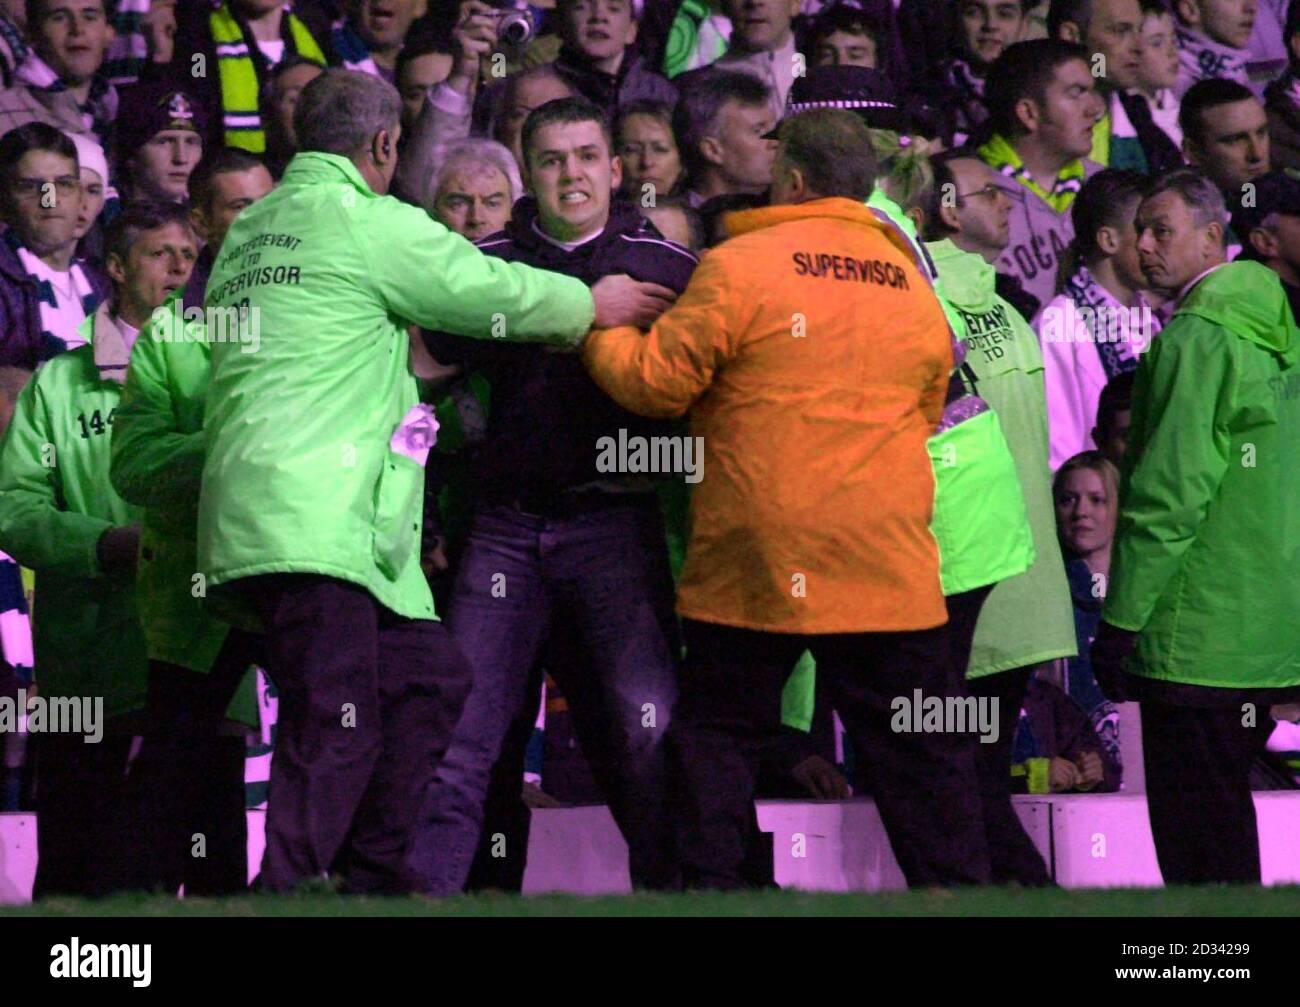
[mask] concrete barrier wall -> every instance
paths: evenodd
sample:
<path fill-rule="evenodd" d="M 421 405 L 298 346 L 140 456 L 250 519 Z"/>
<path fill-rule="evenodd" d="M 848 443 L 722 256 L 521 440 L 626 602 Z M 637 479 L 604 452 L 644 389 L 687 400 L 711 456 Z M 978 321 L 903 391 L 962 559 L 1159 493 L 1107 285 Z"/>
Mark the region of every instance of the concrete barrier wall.
<path fill-rule="evenodd" d="M 1017 812 L 1056 881 L 1064 887 L 1160 886 L 1161 882 L 1142 794 L 1016 796 Z M 895 891 L 906 887 L 874 805 L 868 798 L 841 802 L 761 801 L 758 805 L 760 827 L 773 836 L 775 878 L 782 887 L 821 891 Z M 591 895 L 629 892 L 626 846 L 605 806 L 534 810 L 525 883 L 525 893 L 562 892 Z M 1300 791 L 1256 793 L 1264 884 L 1300 884 Z M 29 902 L 36 863 L 36 820 L 29 814 L 0 814 L 0 904 Z M 260 862 L 264 844 L 264 813 L 249 812 L 250 877 Z"/>

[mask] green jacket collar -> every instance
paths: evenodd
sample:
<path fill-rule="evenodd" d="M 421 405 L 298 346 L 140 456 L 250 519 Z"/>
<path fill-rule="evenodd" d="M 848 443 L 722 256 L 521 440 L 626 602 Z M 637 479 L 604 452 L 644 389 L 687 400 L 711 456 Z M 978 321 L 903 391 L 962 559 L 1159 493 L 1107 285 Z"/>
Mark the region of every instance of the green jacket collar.
<path fill-rule="evenodd" d="M 1276 273 L 1259 263 L 1251 261 L 1234 261 L 1217 268 L 1194 286 L 1174 313 L 1175 318 L 1182 315 L 1197 316 L 1227 329 L 1240 337 L 1271 351 L 1291 364 L 1300 361 L 1300 332 L 1291 314 L 1285 291 Z"/>
<path fill-rule="evenodd" d="M 368 198 L 376 198 L 377 194 L 368 185 L 353 162 L 344 156 L 314 151 L 300 152 L 291 160 L 282 178 L 281 185 L 319 184 L 334 182 L 348 185 Z"/>
<path fill-rule="evenodd" d="M 79 326 L 79 332 L 92 346 L 94 361 L 101 379 L 115 381 L 120 384 L 124 383 L 131 350 L 111 315 L 108 299 Z"/>
<path fill-rule="evenodd" d="M 944 295 L 955 307 L 974 312 L 985 311 L 991 307 L 995 299 L 995 287 L 996 275 L 994 267 L 977 254 L 964 251 L 948 239 L 925 244 L 942 282 Z"/>

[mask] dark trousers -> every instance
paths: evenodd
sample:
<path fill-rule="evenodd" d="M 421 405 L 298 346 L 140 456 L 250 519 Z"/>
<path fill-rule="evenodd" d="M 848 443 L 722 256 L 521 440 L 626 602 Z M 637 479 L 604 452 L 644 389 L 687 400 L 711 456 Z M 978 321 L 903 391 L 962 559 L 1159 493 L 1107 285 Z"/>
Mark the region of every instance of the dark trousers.
<path fill-rule="evenodd" d="M 159 661 L 150 661 L 146 720 L 141 747 L 130 773 L 127 803 L 135 841 L 120 887 L 174 893 L 183 883 L 187 895 L 229 895 L 247 888 L 247 837 L 244 782 L 245 739 L 220 733 L 228 706 L 249 667 L 261 659 L 262 638 L 232 629 L 212 668 L 206 673 Z"/>
<path fill-rule="evenodd" d="M 393 893 L 407 890 L 402 864 L 418 796 L 425 790 L 462 708 L 470 680 L 469 666 L 439 621 L 404 619 L 379 605 L 364 587 L 316 575 L 272 575 L 244 580 L 242 587 L 255 603 L 266 630 L 268 667 L 279 693 L 277 736 L 270 782 L 262 888 L 279 893 L 332 871 L 343 876 L 348 891 L 359 893 Z"/>
<path fill-rule="evenodd" d="M 99 742 L 87 744 L 80 735 L 32 734 L 31 739 L 35 773 L 38 862 L 33 892 L 34 899 L 56 896 L 100 896 L 109 894 L 125 860 L 130 839 L 124 827 L 123 803 L 126 793 L 127 771 L 133 739 L 129 733 L 106 733 Z"/>
<path fill-rule="evenodd" d="M 996 884 L 1016 883 L 1034 887 L 1051 886 L 1053 882 L 1042 857 L 1023 827 L 1012 803 L 1011 770 L 1013 744 L 1019 715 L 1033 668 L 1027 666 L 969 680 L 967 684 L 969 694 L 985 701 L 997 700 L 998 739 L 995 743 L 977 745 L 977 770 L 982 813 L 990 860 L 991 880 Z"/>
<path fill-rule="evenodd" d="M 474 683 L 461 720 L 421 811 L 409 863 L 428 894 L 453 895 L 464 887 L 482 830 L 484 804 L 492 771 L 509 728 L 524 704 L 529 675 L 557 625 L 572 636 L 586 656 L 577 666 L 558 661 L 550 670 L 567 697 L 579 740 L 628 845 L 630 876 L 637 887 L 668 888 L 677 885 L 677 868 L 667 816 L 664 738 L 676 700 L 676 631 L 663 528 L 656 499 L 631 499 L 571 518 L 547 518 L 500 506 L 484 509 L 475 515 L 457 577 L 447 625 L 474 667 Z"/>
<path fill-rule="evenodd" d="M 781 691 L 802 650 L 810 649 L 817 663 L 817 672 L 856 749 L 869 767 L 872 792 L 900 866 L 910 886 L 972 884 L 987 882 L 988 867 L 975 784 L 973 735 L 892 731 L 895 698 L 913 699 L 913 689 L 938 698 L 953 694 L 947 627 L 908 632 L 813 636 L 768 633 L 684 620 L 687 655 L 670 743 L 679 778 L 675 816 L 684 881 L 694 888 L 738 888 L 747 886 L 746 855 L 758 830 L 753 800 L 756 772 L 763 749 L 773 743 L 780 730 Z"/>
<path fill-rule="evenodd" d="M 534 731 L 541 694 L 542 669 L 537 667 L 526 688 L 523 701 L 504 738 L 500 754 L 492 770 L 485 800 L 482 832 L 466 884 L 467 891 L 495 890 L 506 892 L 522 892 L 531 827 L 531 811 L 521 795 L 528 747 Z"/>
<path fill-rule="evenodd" d="M 1265 705 L 1257 711 L 1257 726 L 1244 727 L 1241 707 L 1191 708 L 1143 700 L 1141 713 L 1148 810 L 1157 856 L 1165 884 L 1261 883 L 1258 832 L 1249 779 L 1252 762 L 1263 752 L 1273 724 Z"/>

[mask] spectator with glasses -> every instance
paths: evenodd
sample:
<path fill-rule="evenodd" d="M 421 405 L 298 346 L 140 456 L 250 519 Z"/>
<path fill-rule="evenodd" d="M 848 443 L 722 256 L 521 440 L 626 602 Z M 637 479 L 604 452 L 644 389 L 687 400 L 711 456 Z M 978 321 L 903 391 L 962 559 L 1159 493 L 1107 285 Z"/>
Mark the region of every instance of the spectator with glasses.
<path fill-rule="evenodd" d="M 28 123 L 0 137 L 0 210 L 5 224 L 0 249 L 0 365 L 17 365 L 29 368 L 65 350 L 85 343 L 77 328 L 108 294 L 109 279 L 75 255 L 82 196 L 76 147 L 70 139 L 54 127 L 41 123 Z"/>

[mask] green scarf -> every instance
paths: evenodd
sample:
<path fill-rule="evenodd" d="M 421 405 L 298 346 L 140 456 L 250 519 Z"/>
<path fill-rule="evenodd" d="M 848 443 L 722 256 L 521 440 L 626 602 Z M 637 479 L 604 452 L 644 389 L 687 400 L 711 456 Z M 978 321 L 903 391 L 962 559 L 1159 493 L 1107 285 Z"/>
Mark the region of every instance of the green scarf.
<path fill-rule="evenodd" d="M 697 51 L 700 45 L 700 28 L 712 13 L 708 0 L 683 0 L 670 26 L 663 68 L 665 76 L 672 78 L 689 70 L 696 65 Z M 725 46 L 715 52 L 703 54 L 703 66 L 708 64 L 725 53 Z"/>
<path fill-rule="evenodd" d="M 1019 155 L 1008 141 L 1001 134 L 996 134 L 978 149 L 981 158 L 1000 174 L 1013 179 L 1047 203 L 1059 214 L 1067 212 L 1084 181 L 1085 171 L 1082 159 L 1078 159 L 1066 165 L 1058 175 L 1051 192 L 1044 190 L 1030 175 Z"/>
<path fill-rule="evenodd" d="M 266 140 L 259 107 L 259 81 L 247 40 L 242 29 L 230 10 L 229 3 L 223 3 L 210 17 L 210 28 L 216 47 L 221 90 L 225 144 L 259 154 L 266 151 Z M 294 14 L 286 12 L 292 49 L 301 57 L 325 66 L 326 60 L 319 46 L 304 24 Z"/>

